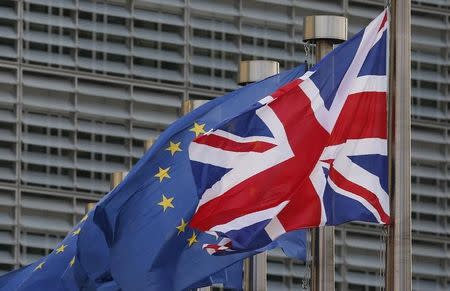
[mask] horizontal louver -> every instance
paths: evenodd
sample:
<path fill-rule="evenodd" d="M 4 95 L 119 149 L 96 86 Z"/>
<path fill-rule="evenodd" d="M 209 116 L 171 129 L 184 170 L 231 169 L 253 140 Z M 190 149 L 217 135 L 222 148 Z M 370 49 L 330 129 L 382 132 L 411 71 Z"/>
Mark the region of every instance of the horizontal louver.
<path fill-rule="evenodd" d="M 86 203 L 98 199 L 109 190 L 110 172 L 129 170 L 144 153 L 144 140 L 157 137 L 161 131 L 178 118 L 182 101 L 189 98 L 208 99 L 238 87 L 236 80 L 240 61 L 251 59 L 272 59 L 280 61 L 280 68 L 286 69 L 303 62 L 305 55 L 302 39 L 303 16 L 313 14 L 343 14 L 349 17 L 349 35 L 355 34 L 382 10 L 383 2 L 343 0 L 303 1 L 281 0 L 137 0 L 133 1 L 47 0 L 2 0 L 0 6 L 0 163 L 0 273 L 30 262 L 49 253 L 71 227 L 83 216 Z M 450 62 L 450 4 L 441 0 L 424 0 L 413 2 L 412 73 L 412 181 L 414 290 L 448 290 L 450 286 L 450 202 L 448 195 L 450 184 L 449 68 Z M 336 290 L 372 290 L 381 285 L 379 252 L 381 245 L 378 228 L 353 223 L 336 229 Z M 268 290 L 299 290 L 309 273 L 304 263 L 290 260 L 277 250 L 268 253 Z"/>

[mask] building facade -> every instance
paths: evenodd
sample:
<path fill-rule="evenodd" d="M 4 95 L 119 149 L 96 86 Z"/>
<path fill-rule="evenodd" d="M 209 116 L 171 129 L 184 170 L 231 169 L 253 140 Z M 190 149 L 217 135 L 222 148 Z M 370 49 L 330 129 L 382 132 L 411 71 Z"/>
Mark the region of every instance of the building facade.
<path fill-rule="evenodd" d="M 303 16 L 313 14 L 337 14 L 349 17 L 349 35 L 356 33 L 383 9 L 384 1 L 364 0 L 198 0 L 0 0 L 0 271 L 5 272 L 21 266 L 49 253 L 83 215 L 86 203 L 97 200 L 109 190 L 109 181 L 112 171 L 128 171 L 144 153 L 144 140 L 156 136 L 179 116 L 182 102 L 189 99 L 209 99 L 236 88 L 238 64 L 241 60 L 267 59 L 280 61 L 281 69 L 288 69 L 306 60 L 302 34 Z M 450 290 L 450 107 L 449 103 L 450 27 L 450 2 L 446 0 L 413 1 L 412 24 L 412 130 L 413 282 L 414 290 Z M 336 290 L 378 290 L 382 283 L 383 232 L 377 227 L 361 224 L 351 224 L 336 228 Z M 289 260 L 278 251 L 269 253 L 268 270 L 269 290 L 301 290 L 303 279 L 308 273 L 304 263 Z"/>

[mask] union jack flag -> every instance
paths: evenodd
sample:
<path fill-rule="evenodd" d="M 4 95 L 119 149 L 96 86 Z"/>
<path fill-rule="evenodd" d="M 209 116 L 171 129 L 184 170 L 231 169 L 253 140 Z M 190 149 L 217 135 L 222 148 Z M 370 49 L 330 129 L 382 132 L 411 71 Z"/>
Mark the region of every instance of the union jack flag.
<path fill-rule="evenodd" d="M 363 30 L 328 54 L 324 59 L 300 78 L 289 83 L 247 110 L 193 141 L 189 148 L 189 155 L 200 198 L 197 210 L 189 224 L 194 228 L 218 234 L 223 238 L 218 244 L 204 246 L 211 253 L 261 247 L 286 232 L 302 228 L 341 224 L 350 221 L 361 221 L 389 224 L 389 199 L 387 187 L 387 66 L 388 14 L 385 10 Z"/>

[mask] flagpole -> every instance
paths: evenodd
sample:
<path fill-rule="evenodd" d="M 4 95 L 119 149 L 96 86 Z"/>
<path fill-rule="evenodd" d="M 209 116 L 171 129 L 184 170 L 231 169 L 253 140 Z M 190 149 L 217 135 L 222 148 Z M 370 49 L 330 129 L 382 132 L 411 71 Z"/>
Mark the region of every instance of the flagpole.
<path fill-rule="evenodd" d="M 89 214 L 87 213 L 92 210 L 95 207 L 96 203 L 97 202 L 90 202 L 86 204 L 85 209 L 85 214 Z"/>
<path fill-rule="evenodd" d="M 121 183 L 128 173 L 127 171 L 116 171 L 118 172 L 114 172 L 111 174 L 110 183 L 110 190 L 112 190 Z"/>
<path fill-rule="evenodd" d="M 244 291 L 267 291 L 267 252 L 263 252 L 245 260 L 244 265 Z M 250 61 L 241 61 L 239 69 L 239 73 L 238 82 L 240 85 L 244 85 L 258 81 L 279 73 L 279 63 L 275 61 L 263 60 L 254 60 Z"/>
<path fill-rule="evenodd" d="M 244 290 L 249 291 L 267 291 L 267 285 L 266 275 L 267 271 L 267 254 L 264 252 L 244 261 L 243 279 L 244 283 Z M 265 78 L 279 72 L 279 64 L 273 65 L 277 62 L 265 61 L 251 61 L 249 62 L 241 62 L 240 66 L 238 83 L 242 85 L 254 82 Z M 209 100 L 187 100 L 183 102 L 181 113 L 184 115 L 199 107 Z M 207 287 L 197 288 L 197 291 L 211 291 L 213 287 L 209 286 Z M 255 64 L 258 67 L 255 71 Z M 253 74 L 258 71 L 258 75 Z M 258 64 L 255 62 L 262 62 Z M 265 65 L 262 63 L 267 62 Z"/>
<path fill-rule="evenodd" d="M 330 291 L 335 289 L 335 253 L 334 244 L 335 232 L 333 226 L 327 226 L 318 228 L 312 230 L 311 235 L 311 251 L 312 257 L 311 280 L 311 291 Z M 302 40 L 316 44 L 315 57 L 316 63 L 320 61 L 325 55 L 332 51 L 334 44 L 347 40 L 347 18 L 339 16 L 323 15 L 309 16 L 304 18 L 304 36 Z"/>
<path fill-rule="evenodd" d="M 389 62 L 389 159 L 390 212 L 391 224 L 388 229 L 386 260 L 385 290 L 412 290 L 411 242 L 411 200 L 410 183 L 411 175 L 410 171 L 411 159 L 411 122 L 410 118 L 411 94 L 411 6 L 410 0 L 392 0 L 390 7 L 390 17 Z"/>
<path fill-rule="evenodd" d="M 185 100 L 182 105 L 181 112 L 182 115 L 185 115 L 193 110 L 206 103 L 209 100 Z M 203 287 L 195 289 L 198 291 L 211 291 L 212 289 L 211 285 L 206 287 Z M 145 143 L 145 146 L 149 145 L 151 146 L 154 142 L 155 141 L 149 141 Z"/>

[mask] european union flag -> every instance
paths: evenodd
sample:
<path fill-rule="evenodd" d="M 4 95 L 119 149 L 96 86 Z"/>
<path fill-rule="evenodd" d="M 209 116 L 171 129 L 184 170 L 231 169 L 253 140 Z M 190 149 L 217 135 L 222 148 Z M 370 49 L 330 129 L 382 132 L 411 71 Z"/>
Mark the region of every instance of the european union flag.
<path fill-rule="evenodd" d="M 97 284 L 88 281 L 86 273 L 77 262 L 76 256 L 77 240 L 81 231 L 87 223 L 88 215 L 86 215 L 68 234 L 64 240 L 48 255 L 33 263 L 22 268 L 8 273 L 0 277 L 0 290 L 8 291 L 15 290 L 21 291 L 50 290 L 62 291 L 75 290 L 92 290 L 115 291 L 119 290 L 117 284 L 112 280 L 106 285 L 101 282 Z M 76 268 L 78 277 L 73 276 Z"/>
<path fill-rule="evenodd" d="M 282 247 L 288 255 L 303 259 L 305 255 L 305 233 L 301 231 L 287 234 L 263 249 L 257 249 L 246 252 L 237 252 L 224 256 L 211 256 L 202 248 L 203 244 L 217 243 L 216 238 L 208 234 L 197 232 L 189 227 L 189 221 L 197 206 L 199 199 L 192 172 L 187 151 L 189 143 L 195 138 L 271 93 L 281 86 L 302 75 L 305 71 L 304 65 L 294 69 L 249 85 L 209 102 L 177 121 L 161 134 L 157 141 L 132 170 L 121 184 L 104 198 L 97 206 L 94 212 L 94 224 L 88 224 L 80 234 L 77 252 L 82 270 L 86 271 L 90 282 L 107 282 L 112 279 L 124 290 L 180 290 L 209 285 L 213 283 L 222 283 L 226 286 L 240 289 L 242 285 L 242 259 L 270 248 Z"/>

